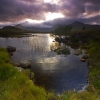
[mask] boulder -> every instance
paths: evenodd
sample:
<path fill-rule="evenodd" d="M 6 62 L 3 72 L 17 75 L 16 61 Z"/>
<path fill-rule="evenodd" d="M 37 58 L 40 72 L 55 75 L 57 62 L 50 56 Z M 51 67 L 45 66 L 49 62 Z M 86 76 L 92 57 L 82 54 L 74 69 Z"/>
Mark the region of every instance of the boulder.
<path fill-rule="evenodd" d="M 74 55 L 80 55 L 82 53 L 81 50 L 76 50 L 75 52 L 74 50 Z"/>
<path fill-rule="evenodd" d="M 11 46 L 7 46 L 6 50 L 9 52 L 15 52 L 16 50 L 16 48 Z"/>
<path fill-rule="evenodd" d="M 26 60 L 22 61 L 16 66 L 21 67 L 25 69 L 33 67 L 31 66 L 31 62 L 27 61 L 29 60 Z"/>
<path fill-rule="evenodd" d="M 90 57 L 88 56 L 90 55 L 86 54 L 82 56 L 82 58 L 87 59 Z"/>
<path fill-rule="evenodd" d="M 56 36 L 55 41 L 56 41 L 60 43 L 63 41 L 61 41 L 62 39 L 58 37 L 57 37 Z"/>
<path fill-rule="evenodd" d="M 89 57 L 89 56 L 90 55 L 87 54 L 83 55 L 80 59 L 80 61 L 85 62 L 86 62 Z"/>
<path fill-rule="evenodd" d="M 17 70 L 18 68 L 18 71 L 22 72 L 24 69 L 20 67 L 16 67 Z"/>
<path fill-rule="evenodd" d="M 80 61 L 85 62 L 87 61 L 87 59 L 81 58 L 80 57 Z"/>
<path fill-rule="evenodd" d="M 10 56 L 13 56 L 13 52 L 8 52 Z"/>

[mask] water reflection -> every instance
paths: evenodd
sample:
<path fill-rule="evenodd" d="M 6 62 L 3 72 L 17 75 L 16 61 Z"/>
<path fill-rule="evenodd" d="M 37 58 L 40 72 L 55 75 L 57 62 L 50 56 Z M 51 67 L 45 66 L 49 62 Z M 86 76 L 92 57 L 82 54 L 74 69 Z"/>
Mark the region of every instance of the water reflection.
<path fill-rule="evenodd" d="M 0 38 L 0 46 L 5 47 L 9 46 L 7 45 L 13 46 L 17 48 L 17 50 L 14 54 L 12 58 L 13 60 L 13 62 L 18 63 L 21 61 L 26 60 L 30 60 L 30 63 L 31 61 L 33 67 L 31 69 L 35 74 L 35 82 L 36 84 L 44 87 L 48 90 L 52 89 L 56 91 L 54 92 L 60 93 L 64 90 L 73 90 L 75 87 L 77 90 L 81 90 L 86 84 L 87 86 L 86 79 L 88 72 L 87 63 L 85 62 L 83 63 L 79 60 L 82 55 L 82 54 L 78 56 L 75 56 L 73 53 L 75 50 L 69 46 L 65 45 L 61 43 L 54 42 L 54 38 L 52 35 L 46 34 L 36 34 L 36 35 L 31 37 L 13 38 Z"/>

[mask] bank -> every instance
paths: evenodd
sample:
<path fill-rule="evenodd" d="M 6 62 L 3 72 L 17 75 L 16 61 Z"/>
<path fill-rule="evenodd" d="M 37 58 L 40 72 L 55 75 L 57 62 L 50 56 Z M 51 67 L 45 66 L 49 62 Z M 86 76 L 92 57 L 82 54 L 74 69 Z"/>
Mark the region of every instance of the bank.
<path fill-rule="evenodd" d="M 13 66 L 11 61 L 10 57 L 4 48 L 0 48 L 0 100 L 47 100 L 46 96 L 46 92 L 43 88 L 35 86 L 32 80 L 29 79 L 29 75 L 31 73 L 27 70 L 23 70 L 21 73 L 16 67 L 17 66 Z"/>

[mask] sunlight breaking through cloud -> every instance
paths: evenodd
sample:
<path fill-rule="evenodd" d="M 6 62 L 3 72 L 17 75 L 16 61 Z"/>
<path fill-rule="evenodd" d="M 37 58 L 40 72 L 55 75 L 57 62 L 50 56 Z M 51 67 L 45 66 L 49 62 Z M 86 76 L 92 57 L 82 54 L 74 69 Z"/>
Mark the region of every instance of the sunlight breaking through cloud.
<path fill-rule="evenodd" d="M 50 12 L 46 14 L 45 13 L 46 21 L 53 20 L 57 18 L 64 18 L 65 16 L 63 14 L 59 13 L 52 13 Z"/>

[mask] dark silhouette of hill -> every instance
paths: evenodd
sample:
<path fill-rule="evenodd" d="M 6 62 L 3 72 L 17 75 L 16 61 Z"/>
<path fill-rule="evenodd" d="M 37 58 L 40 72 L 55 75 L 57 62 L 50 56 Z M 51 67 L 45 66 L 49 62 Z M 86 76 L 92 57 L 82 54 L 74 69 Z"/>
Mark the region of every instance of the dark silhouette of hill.
<path fill-rule="evenodd" d="M 84 33 L 92 31 L 91 32 L 95 31 L 94 32 L 100 31 L 100 25 L 93 25 L 85 24 L 81 22 L 80 22 L 77 21 L 73 23 L 68 25 L 61 25 L 56 28 L 53 32 L 53 33 L 57 34 L 61 34 L 59 35 L 63 34 L 67 34 L 79 32 L 81 33 L 85 32 Z"/>
<path fill-rule="evenodd" d="M 18 28 L 14 26 L 6 26 L 1 29 L 0 30 L 0 36 L 5 36 L 16 35 L 20 35 L 29 31 Z"/>
<path fill-rule="evenodd" d="M 22 29 L 12 26 L 6 26 L 4 27 L 0 30 L 9 31 L 22 31 Z"/>
<path fill-rule="evenodd" d="M 72 27 L 72 30 L 70 31 L 83 31 L 81 30 L 90 31 L 98 31 L 99 30 L 100 32 L 100 25 L 92 25 L 86 24 L 79 22 L 75 21 L 77 22 L 75 22 L 69 25 L 73 26 Z"/>
<path fill-rule="evenodd" d="M 36 32 L 52 32 L 53 31 L 60 26 L 64 26 L 62 25 L 55 25 L 55 26 L 48 28 L 42 27 L 44 28 L 31 26 L 29 27 L 25 27 L 26 30 Z"/>

